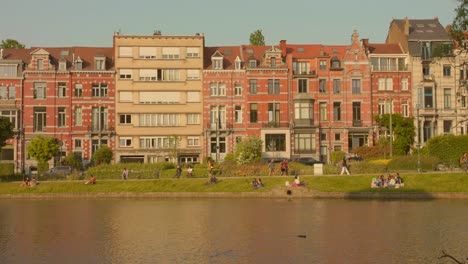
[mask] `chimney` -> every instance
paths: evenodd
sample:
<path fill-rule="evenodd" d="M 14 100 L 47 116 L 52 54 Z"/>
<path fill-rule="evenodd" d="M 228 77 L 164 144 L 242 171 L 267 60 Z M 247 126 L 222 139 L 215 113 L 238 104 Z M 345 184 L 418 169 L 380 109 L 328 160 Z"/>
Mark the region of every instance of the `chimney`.
<path fill-rule="evenodd" d="M 404 23 L 403 25 L 404 29 L 404 33 L 407 37 L 409 34 L 409 21 L 408 17 L 405 17 L 404 19 Z"/>
<path fill-rule="evenodd" d="M 361 41 L 363 45 L 363 46 L 367 47 L 369 42 L 369 39 L 361 39 Z"/>
<path fill-rule="evenodd" d="M 286 55 L 286 40 L 280 40 L 280 48 L 282 52 L 282 57 L 285 57 Z"/>
<path fill-rule="evenodd" d="M 434 20 L 439 21 L 439 19 L 437 15 L 436 17 L 435 15 Z"/>

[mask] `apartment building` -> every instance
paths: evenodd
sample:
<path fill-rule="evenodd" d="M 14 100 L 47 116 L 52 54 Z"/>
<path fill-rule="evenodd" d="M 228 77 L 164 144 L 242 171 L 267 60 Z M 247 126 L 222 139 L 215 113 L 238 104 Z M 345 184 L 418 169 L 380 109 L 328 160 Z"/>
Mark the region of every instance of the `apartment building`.
<path fill-rule="evenodd" d="M 159 162 L 163 161 L 180 162 L 202 162 L 203 154 L 202 149 L 203 135 L 202 112 L 203 114 L 202 81 L 204 43 L 204 36 L 199 34 L 192 36 L 168 36 L 158 33 L 143 36 L 115 34 L 113 39 L 115 51 L 116 71 L 116 112 L 117 116 L 115 125 L 118 141 L 114 154 L 116 162 Z"/>
<path fill-rule="evenodd" d="M 449 47 L 453 47 L 453 41 L 439 21 L 437 17 L 430 19 L 408 19 L 407 17 L 403 19 L 393 19 L 390 25 L 387 37 L 386 43 L 396 43 L 400 44 L 404 52 L 409 54 L 408 69 L 411 73 L 411 81 L 413 104 L 413 111 L 416 113 L 415 124 L 418 129 L 416 139 L 417 144 L 423 145 L 432 137 L 447 134 L 460 134 L 461 130 L 459 126 L 455 126 L 458 122 L 459 116 L 457 108 L 462 105 L 462 93 L 457 93 L 455 61 L 455 57 L 452 52 L 446 53 L 441 52 L 443 46 Z"/>
<path fill-rule="evenodd" d="M 17 171 L 28 171 L 29 166 L 38 164 L 25 151 L 28 144 L 35 136 L 55 137 L 60 146 L 60 152 L 50 162 L 52 166 L 72 152 L 77 156 L 81 157 L 84 163 L 90 162 L 93 152 L 103 144 L 113 147 L 113 138 L 115 134 L 113 127 L 114 91 L 113 48 L 79 47 L 43 48 L 7 49 L 3 51 L 3 58 L 0 62 L 3 73 L 0 82 L 0 94 L 7 96 L 0 106 L 10 110 L 2 110 L 2 115 L 9 116 L 15 125 L 18 134 L 14 141 L 15 148 L 14 159 L 17 165 Z"/>

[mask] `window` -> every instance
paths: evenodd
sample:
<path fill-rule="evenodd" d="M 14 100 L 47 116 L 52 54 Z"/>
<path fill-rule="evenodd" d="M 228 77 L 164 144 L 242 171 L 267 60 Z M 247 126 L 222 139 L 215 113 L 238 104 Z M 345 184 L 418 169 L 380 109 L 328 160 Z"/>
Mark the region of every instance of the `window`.
<path fill-rule="evenodd" d="M 187 51 L 186 57 L 189 58 L 198 58 L 200 56 L 199 53 L 199 48 L 197 47 L 187 47 L 186 53 Z"/>
<path fill-rule="evenodd" d="M 242 123 L 242 109 L 240 105 L 236 105 L 235 108 L 235 113 L 234 111 L 235 116 L 234 117 L 234 122 L 237 123 Z"/>
<path fill-rule="evenodd" d="M 43 70 L 44 66 L 43 65 L 43 60 L 41 59 L 37 59 L 37 68 L 35 69 L 39 70 Z"/>
<path fill-rule="evenodd" d="M 45 99 L 46 97 L 46 83 L 40 82 L 35 82 L 34 85 L 34 99 Z"/>
<path fill-rule="evenodd" d="M 308 62 L 293 62 L 293 70 L 294 74 L 309 74 L 310 72 L 310 63 Z"/>
<path fill-rule="evenodd" d="M 385 79 L 386 78 L 378 78 L 378 90 L 382 90 L 381 91 L 386 89 L 385 84 L 386 84 Z"/>
<path fill-rule="evenodd" d="M 335 57 L 334 56 L 331 60 L 331 69 L 340 69 L 341 67 L 339 59 Z"/>
<path fill-rule="evenodd" d="M 432 57 L 432 43 L 430 42 L 420 42 L 421 54 L 421 59 L 424 60 L 430 60 Z"/>
<path fill-rule="evenodd" d="M 294 102 L 295 112 L 295 119 L 311 119 L 313 118 L 312 109 L 312 104 L 309 102 L 296 102 L 295 104 Z"/>
<path fill-rule="evenodd" d="M 328 116 L 327 111 L 327 103 L 325 102 L 320 102 L 319 105 L 319 117 L 321 121 L 327 121 L 328 118 L 326 117 Z"/>
<path fill-rule="evenodd" d="M 326 141 L 327 139 L 327 134 L 325 133 L 320 133 L 320 135 L 318 136 L 320 136 L 319 140 L 322 141 Z"/>
<path fill-rule="evenodd" d="M 211 137 L 211 146 L 210 144 L 211 153 L 226 153 L 226 138 L 224 137 L 219 137 L 218 140 L 219 138 L 218 142 L 216 137 Z"/>
<path fill-rule="evenodd" d="M 256 60 L 249 60 L 249 68 L 256 68 L 257 63 Z"/>
<path fill-rule="evenodd" d="M 156 47 L 139 47 L 139 58 L 142 59 L 155 59 L 156 57 Z"/>
<path fill-rule="evenodd" d="M 79 56 L 78 58 L 75 62 L 75 68 L 76 70 L 80 70 L 81 71 L 83 67 L 83 62 Z"/>
<path fill-rule="evenodd" d="M 187 124 L 191 125 L 194 124 L 200 124 L 200 114 L 196 113 L 188 113 L 187 116 Z"/>
<path fill-rule="evenodd" d="M 162 72 L 162 80 L 165 81 L 176 81 L 180 80 L 180 73 L 178 69 L 164 69 L 160 72 Z"/>
<path fill-rule="evenodd" d="M 280 84 L 279 79 L 268 79 L 268 94 L 279 94 L 280 92 Z"/>
<path fill-rule="evenodd" d="M 222 70 L 223 68 L 223 58 L 214 58 L 212 59 L 213 69 L 218 70 Z"/>
<path fill-rule="evenodd" d="M 122 57 L 132 57 L 133 55 L 132 47 L 119 47 L 119 56 Z"/>
<path fill-rule="evenodd" d="M 18 72 L 17 73 L 18 65 L 16 64 L 3 64 L 5 65 L 0 65 L 0 77 L 16 77 Z"/>
<path fill-rule="evenodd" d="M 271 67 L 274 68 L 276 67 L 276 58 L 275 57 L 271 57 L 270 60 Z"/>
<path fill-rule="evenodd" d="M 326 79 L 319 79 L 319 93 L 326 93 Z"/>
<path fill-rule="evenodd" d="M 66 71 L 66 62 L 64 59 L 63 61 L 59 61 L 59 66 L 58 70 L 61 71 Z"/>
<path fill-rule="evenodd" d="M 8 86 L 8 99 L 16 99 L 16 87 L 14 86 Z"/>
<path fill-rule="evenodd" d="M 224 82 L 212 82 L 210 85 L 210 95 L 213 96 L 225 96 L 226 94 L 226 86 Z"/>
<path fill-rule="evenodd" d="M 401 104 L 402 109 L 402 113 L 403 117 L 409 117 L 409 106 L 408 101 L 404 100 L 406 101 L 402 101 L 402 106 Z"/>
<path fill-rule="evenodd" d="M 66 112 L 64 107 L 58 107 L 58 127 L 65 127 L 66 125 Z"/>
<path fill-rule="evenodd" d="M 322 70 L 326 70 L 327 68 L 327 64 L 325 60 L 320 60 L 319 65 L 319 69 Z"/>
<path fill-rule="evenodd" d="M 60 82 L 58 84 L 58 97 L 60 97 L 61 98 L 66 97 L 66 83 Z"/>
<path fill-rule="evenodd" d="M 341 139 L 341 134 L 339 133 L 335 133 L 335 141 L 340 141 Z"/>
<path fill-rule="evenodd" d="M 200 141 L 199 137 L 187 137 L 187 145 L 190 146 L 198 146 L 200 145 Z"/>
<path fill-rule="evenodd" d="M 443 65 L 443 76 L 446 77 L 450 77 L 451 75 L 451 66 L 449 65 Z"/>
<path fill-rule="evenodd" d="M 108 126 L 108 108 L 104 107 L 92 107 L 91 112 L 91 119 L 92 125 L 91 127 L 92 131 L 102 131 L 107 130 Z"/>
<path fill-rule="evenodd" d="M 234 88 L 234 95 L 237 96 L 242 96 L 242 88 L 241 83 L 237 82 L 236 81 Z"/>
<path fill-rule="evenodd" d="M 428 64 L 424 64 L 422 68 L 423 77 L 426 79 L 430 78 L 430 66 Z"/>
<path fill-rule="evenodd" d="M 265 142 L 266 150 L 267 152 L 284 151 L 286 150 L 286 139 L 285 141 L 286 136 L 283 134 L 265 134 Z"/>
<path fill-rule="evenodd" d="M 172 127 L 181 126 L 180 118 L 180 114 L 170 113 L 159 113 L 155 114 L 140 114 L 139 117 L 139 126 L 144 127 Z"/>
<path fill-rule="evenodd" d="M 354 102 L 352 103 L 353 111 L 353 121 L 360 121 L 361 119 L 361 103 L 359 102 Z"/>
<path fill-rule="evenodd" d="M 75 107 L 74 112 L 74 126 L 82 126 L 82 108 L 80 107 Z"/>
<path fill-rule="evenodd" d="M 250 86 L 250 94 L 257 94 L 257 79 L 251 79 L 249 80 Z"/>
<path fill-rule="evenodd" d="M 307 93 L 308 91 L 308 80 L 306 79 L 298 79 L 298 92 L 301 93 Z"/>
<path fill-rule="evenodd" d="M 130 69 L 120 69 L 119 72 L 119 79 L 123 80 L 125 79 L 129 80 L 132 79 L 132 70 Z"/>
<path fill-rule="evenodd" d="M 179 59 L 179 48 L 175 47 L 163 47 L 162 50 L 162 58 L 165 59 Z"/>
<path fill-rule="evenodd" d="M 140 140 L 140 148 L 147 149 L 165 149 L 170 148 L 174 146 L 174 140 L 173 138 L 165 137 L 141 137 Z M 181 145 L 178 141 L 177 146 Z"/>
<path fill-rule="evenodd" d="M 250 123 L 257 123 L 258 121 L 258 104 L 256 103 L 251 103 L 250 106 Z"/>
<path fill-rule="evenodd" d="M 187 71 L 187 80 L 199 80 L 200 78 L 200 71 L 197 69 L 190 69 L 188 70 Z"/>
<path fill-rule="evenodd" d="M 427 108 L 433 108 L 433 96 L 432 87 L 424 87 L 424 107 Z"/>
<path fill-rule="evenodd" d="M 180 102 L 181 100 L 181 92 L 168 92 L 146 91 L 140 91 L 139 94 L 139 103 L 146 104 L 176 104 Z"/>
<path fill-rule="evenodd" d="M 93 83 L 92 86 L 92 97 L 107 97 L 108 93 L 108 87 L 106 83 Z"/>
<path fill-rule="evenodd" d="M 238 57 L 235 61 L 235 70 L 241 70 L 241 62 L 239 58 Z"/>
<path fill-rule="evenodd" d="M 352 93 L 355 94 L 360 94 L 361 92 L 361 80 L 359 79 L 352 79 Z"/>
<path fill-rule="evenodd" d="M 96 57 L 94 58 L 95 66 L 95 70 L 101 71 L 99 70 L 106 70 L 105 61 L 105 57 Z"/>
<path fill-rule="evenodd" d="M 341 80 L 339 79 L 333 79 L 333 91 L 335 94 L 339 94 L 341 90 Z"/>
<path fill-rule="evenodd" d="M 313 134 L 296 134 L 294 135 L 295 143 L 295 152 L 299 154 L 304 153 L 314 153 L 315 151 L 315 135 Z"/>
<path fill-rule="evenodd" d="M 16 122 L 17 111 L 11 110 L 3 110 L 0 112 L 0 116 L 7 118 L 13 125 L 14 128 L 18 128 L 18 124 Z"/>
<path fill-rule="evenodd" d="M 443 123 L 444 134 L 450 134 L 452 129 L 452 120 L 444 120 Z"/>
<path fill-rule="evenodd" d="M 386 78 L 385 82 L 386 80 L 386 82 L 385 86 L 386 90 L 391 90 L 392 92 L 393 88 L 393 79 L 391 78 Z"/>
<path fill-rule="evenodd" d="M 15 87 L 13 86 L 8 86 L 10 87 L 4 86 L 0 86 L 0 100 L 16 99 L 15 98 Z"/>
<path fill-rule="evenodd" d="M 378 114 L 381 115 L 385 114 L 386 112 L 386 102 L 382 100 L 378 101 Z"/>
<path fill-rule="evenodd" d="M 339 102 L 333 102 L 333 113 L 334 121 L 341 121 L 341 103 Z"/>
<path fill-rule="evenodd" d="M 463 95 L 461 97 L 461 107 L 465 108 L 466 106 L 466 97 L 467 96 Z"/>
<path fill-rule="evenodd" d="M 131 147 L 132 143 L 132 138 L 130 137 L 120 137 L 119 140 L 119 146 L 122 147 Z"/>
<path fill-rule="evenodd" d="M 451 89 L 449 88 L 444 88 L 444 108 L 446 109 L 450 109 L 451 107 Z"/>
<path fill-rule="evenodd" d="M 402 78 L 401 81 L 401 90 L 403 91 L 407 91 L 408 89 L 408 78 Z"/>
<path fill-rule="evenodd" d="M 139 72 L 139 80 L 142 81 L 157 81 L 158 79 L 158 71 L 155 69 L 140 69 Z"/>
<path fill-rule="evenodd" d="M 278 127 L 280 122 L 280 104 L 278 103 L 268 103 L 268 117 L 269 125 L 274 127 Z"/>
<path fill-rule="evenodd" d="M 78 83 L 75 84 L 74 92 L 74 96 L 77 97 L 82 97 L 83 92 L 83 88 L 82 84 Z"/>
<path fill-rule="evenodd" d="M 74 142 L 74 147 L 77 148 L 82 148 L 82 139 L 75 139 Z"/>
<path fill-rule="evenodd" d="M 119 117 L 119 124 L 130 124 L 128 125 L 132 124 L 132 115 L 130 114 L 120 114 Z"/>
<path fill-rule="evenodd" d="M 34 132 L 41 132 L 46 131 L 46 108 L 44 107 L 35 107 L 33 108 L 34 114 L 34 121 L 33 119 L 34 125 Z"/>

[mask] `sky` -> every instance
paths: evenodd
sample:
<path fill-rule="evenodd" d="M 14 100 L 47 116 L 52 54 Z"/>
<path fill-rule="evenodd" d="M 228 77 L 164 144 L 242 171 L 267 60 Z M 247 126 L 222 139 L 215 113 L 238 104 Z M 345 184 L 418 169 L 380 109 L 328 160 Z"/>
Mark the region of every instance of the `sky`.
<path fill-rule="evenodd" d="M 427 19 L 437 17 L 443 26 L 451 24 L 455 16 L 455 9 L 458 4 L 457 0 L 292 0 L 229 0 L 90 0 L 5 0 L 0 3 L 0 40 L 15 39 L 29 47 L 54 47 L 77 46 L 111 47 L 114 31 L 126 35 L 150 35 L 158 29 L 164 35 L 193 35 L 197 33 L 203 33 L 205 37 L 205 46 L 223 46 L 249 44 L 249 34 L 257 30 L 262 30 L 267 45 L 277 45 L 281 39 L 290 44 L 311 44 L 344 45 L 349 44 L 353 30 L 357 29 L 360 38 L 368 38 L 371 43 L 384 43 L 390 23 L 393 18 Z"/>

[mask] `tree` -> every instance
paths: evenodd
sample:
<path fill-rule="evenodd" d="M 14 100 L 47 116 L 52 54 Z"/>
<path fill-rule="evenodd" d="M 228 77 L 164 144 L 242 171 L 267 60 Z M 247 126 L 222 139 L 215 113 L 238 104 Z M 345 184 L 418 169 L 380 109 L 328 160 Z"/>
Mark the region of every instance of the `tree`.
<path fill-rule="evenodd" d="M 12 39 L 5 39 L 7 40 L 2 40 L 1 45 L 0 43 L 0 48 L 9 48 L 20 49 L 24 49 L 25 47 L 25 45 L 21 43 L 16 40 Z"/>
<path fill-rule="evenodd" d="M 451 26 L 450 31 L 450 33 L 455 40 L 459 43 L 463 43 L 463 41 L 467 41 L 468 35 L 468 0 L 458 0 L 459 4 L 459 5 L 455 10 L 456 14 Z M 466 50 L 468 49 L 468 46 L 459 45 L 462 47 Z"/>
<path fill-rule="evenodd" d="M 179 163 L 178 156 L 178 152 L 177 148 L 180 146 L 181 138 L 181 137 L 176 135 L 172 135 L 169 139 L 169 148 L 170 146 L 169 156 L 173 159 L 171 160 L 175 160 L 177 164 Z"/>
<path fill-rule="evenodd" d="M 265 45 L 265 40 L 263 35 L 262 30 L 257 30 L 250 34 L 250 44 L 256 46 L 261 46 Z"/>
<path fill-rule="evenodd" d="M 113 154 L 112 150 L 106 145 L 100 145 L 102 146 L 98 148 L 93 155 L 93 160 L 95 165 L 99 165 L 103 163 L 108 164 L 111 162 Z"/>
<path fill-rule="evenodd" d="M 11 138 L 14 136 L 14 132 L 13 130 L 14 126 L 13 125 L 8 118 L 2 117 L 0 117 L 0 161 L 1 159 L 1 148 L 5 146 L 6 144 L 6 140 Z"/>
<path fill-rule="evenodd" d="M 30 156 L 37 160 L 39 164 L 38 169 L 40 174 L 41 173 L 48 168 L 47 162 L 56 155 L 60 147 L 56 139 L 52 137 L 46 137 L 38 136 L 33 138 L 27 148 L 27 151 Z"/>
<path fill-rule="evenodd" d="M 415 132 L 415 128 L 413 118 L 406 118 L 399 114 L 392 114 L 392 128 L 394 136 L 393 139 L 393 152 L 397 155 L 406 155 L 409 151 L 411 146 L 414 142 Z M 389 131 L 390 127 L 390 114 L 385 114 L 381 116 L 376 116 L 375 120 L 381 125 L 379 126 L 386 127 Z"/>
<path fill-rule="evenodd" d="M 236 145 L 234 155 L 236 162 L 240 165 L 250 163 L 257 162 L 261 160 L 261 156 L 262 140 L 257 136 L 249 136 L 240 142 Z"/>
<path fill-rule="evenodd" d="M 72 152 L 69 152 L 68 154 L 63 161 L 63 164 L 66 165 L 70 166 L 75 169 L 81 170 L 83 165 L 81 155 L 76 155 Z"/>

